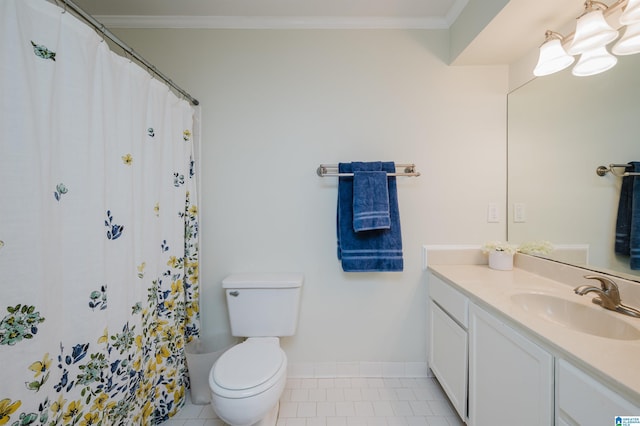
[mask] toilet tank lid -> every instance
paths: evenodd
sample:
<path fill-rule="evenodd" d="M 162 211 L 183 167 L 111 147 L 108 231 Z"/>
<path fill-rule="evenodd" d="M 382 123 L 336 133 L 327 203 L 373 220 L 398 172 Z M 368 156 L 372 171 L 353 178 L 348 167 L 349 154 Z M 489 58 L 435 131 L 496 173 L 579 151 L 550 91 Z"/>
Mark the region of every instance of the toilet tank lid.
<path fill-rule="evenodd" d="M 303 275 L 299 273 L 242 273 L 240 274 L 232 274 L 223 279 L 222 284 L 223 289 L 232 288 L 236 289 L 241 288 L 294 288 L 301 287 L 304 279 Z"/>

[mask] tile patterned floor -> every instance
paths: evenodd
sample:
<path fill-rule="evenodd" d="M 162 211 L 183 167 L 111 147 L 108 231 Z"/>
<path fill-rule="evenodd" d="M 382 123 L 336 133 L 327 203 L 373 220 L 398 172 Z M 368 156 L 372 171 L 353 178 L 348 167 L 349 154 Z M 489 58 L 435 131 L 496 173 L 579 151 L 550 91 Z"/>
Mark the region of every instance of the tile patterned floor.
<path fill-rule="evenodd" d="M 281 398 L 279 418 L 276 426 L 463 426 L 436 380 L 432 378 L 322 378 L 320 379 L 289 379 L 285 390 Z M 221 426 L 225 425 L 215 414 L 209 405 L 196 405 L 188 403 L 178 415 L 162 424 L 168 426 Z"/>

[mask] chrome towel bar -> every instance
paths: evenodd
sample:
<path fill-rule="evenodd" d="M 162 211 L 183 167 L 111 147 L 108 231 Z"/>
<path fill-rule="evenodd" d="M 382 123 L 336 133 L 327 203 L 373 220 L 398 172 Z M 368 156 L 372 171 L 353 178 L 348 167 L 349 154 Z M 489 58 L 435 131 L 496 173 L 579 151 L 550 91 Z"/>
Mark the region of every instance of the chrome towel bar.
<path fill-rule="evenodd" d="M 609 167 L 603 166 L 599 166 L 596 170 L 597 176 L 605 176 L 608 172 L 617 177 L 636 176 L 640 176 L 640 173 L 632 172 L 619 172 L 614 169 L 621 168 L 625 168 L 629 166 L 629 164 L 609 164 Z"/>
<path fill-rule="evenodd" d="M 353 173 L 338 173 L 338 165 L 334 164 L 320 164 L 316 172 L 319 177 L 348 177 L 353 176 Z M 415 170 L 415 164 L 396 164 L 396 169 L 403 169 L 403 172 L 389 173 L 388 176 L 398 176 L 417 177 L 421 174 Z"/>

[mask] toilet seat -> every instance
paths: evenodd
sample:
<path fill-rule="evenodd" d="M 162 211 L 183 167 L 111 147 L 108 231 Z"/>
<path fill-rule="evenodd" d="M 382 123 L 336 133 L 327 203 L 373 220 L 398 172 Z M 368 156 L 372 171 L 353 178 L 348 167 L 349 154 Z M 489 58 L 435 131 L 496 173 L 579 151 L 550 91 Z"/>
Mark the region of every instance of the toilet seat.
<path fill-rule="evenodd" d="M 250 339 L 233 347 L 221 355 L 211 370 L 210 375 L 210 383 L 213 391 L 220 396 L 228 398 L 244 398 L 261 393 L 270 388 L 277 382 L 286 369 L 286 355 L 280 347 L 278 338 L 262 338 L 258 339 Z"/>

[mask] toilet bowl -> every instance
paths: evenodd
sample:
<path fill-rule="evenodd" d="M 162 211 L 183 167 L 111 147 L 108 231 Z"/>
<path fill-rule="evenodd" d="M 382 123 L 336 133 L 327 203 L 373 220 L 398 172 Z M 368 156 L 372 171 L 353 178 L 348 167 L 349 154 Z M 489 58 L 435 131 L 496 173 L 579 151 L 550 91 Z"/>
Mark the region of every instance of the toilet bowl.
<path fill-rule="evenodd" d="M 276 422 L 280 397 L 285 387 L 286 379 L 287 358 L 284 352 L 280 347 L 278 338 L 270 337 L 258 337 L 248 339 L 225 352 L 215 363 L 209 374 L 209 382 L 212 394 L 211 404 L 217 415 L 224 421 L 233 426 L 247 426 L 251 425 L 264 426 L 274 425 Z"/>

